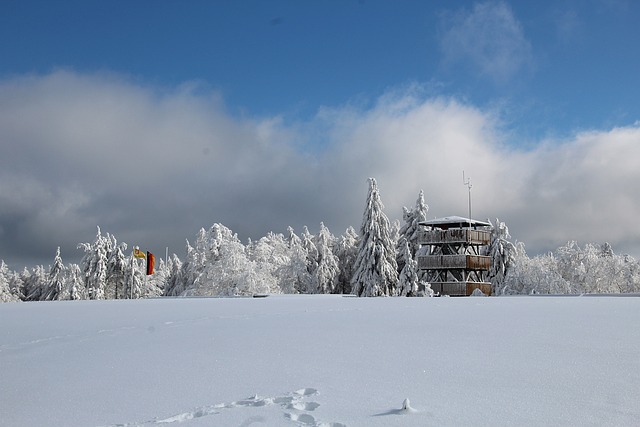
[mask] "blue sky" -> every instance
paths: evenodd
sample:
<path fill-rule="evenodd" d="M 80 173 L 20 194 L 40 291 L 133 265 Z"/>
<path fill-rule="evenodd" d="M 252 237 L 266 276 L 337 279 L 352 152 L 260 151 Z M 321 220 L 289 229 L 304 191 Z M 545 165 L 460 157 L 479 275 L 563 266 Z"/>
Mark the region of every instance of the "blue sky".
<path fill-rule="evenodd" d="M 189 1 L 87 1 L 43 2 L 6 0 L 0 6 L 0 109 L 6 113 L 0 127 L 4 187 L 0 192 L 0 259 L 22 262 L 52 258 L 58 244 L 73 260 L 76 242 L 92 240 L 97 224 L 126 242 L 173 248 L 181 256 L 185 238 L 192 238 L 198 229 L 220 221 L 244 237 L 258 238 L 268 231 L 284 232 L 287 225 L 316 229 L 322 220 L 338 235 L 349 225 L 358 228 L 369 175 L 377 177 L 390 219 L 401 218 L 401 205 L 411 206 L 422 188 L 434 215 L 464 214 L 466 190 L 461 183 L 462 168 L 473 178 L 478 216 L 505 219 L 516 239 L 528 242 L 532 252 L 543 252 L 573 239 L 583 242 L 609 240 L 621 250 L 640 255 L 640 233 L 621 227 L 640 213 L 634 181 L 638 148 L 640 51 L 639 2 L 619 0 L 551 1 Z M 120 178 L 132 174 L 153 176 L 152 184 L 131 189 Z M 158 218 L 150 222 L 127 219 L 127 209 L 139 217 Z M 605 222 L 616 230 L 593 232 Z M 110 146 L 130 160 L 110 156 Z M 126 153 L 132 144 L 141 144 L 140 152 Z M 252 200 L 256 209 L 246 213 L 247 200 Z"/>
<path fill-rule="evenodd" d="M 566 135 L 574 130 L 633 124 L 639 117 L 637 73 L 640 68 L 640 50 L 633 47 L 640 38 L 640 3 L 628 1 L 469 2 L 465 1 L 339 1 L 193 1 L 186 3 L 167 1 L 105 2 L 87 1 L 44 2 L 4 1 L 0 21 L 0 34 L 5 43 L 0 44 L 0 74 L 6 76 L 25 73 L 46 73 L 59 67 L 85 72 L 104 70 L 121 73 L 149 84 L 173 86 L 194 80 L 220 91 L 231 113 L 254 115 L 282 114 L 295 118 L 314 114 L 320 106 L 334 106 L 352 102 L 370 102 L 390 87 L 416 82 L 425 85 L 431 95 L 455 95 L 480 106 L 499 106 L 509 126 L 524 137 L 551 134 Z M 487 16 L 504 7 L 511 16 L 494 18 Z M 491 31 L 502 31 L 507 38 L 498 42 L 491 39 Z M 469 16 L 484 7 L 487 17 L 474 19 Z"/>

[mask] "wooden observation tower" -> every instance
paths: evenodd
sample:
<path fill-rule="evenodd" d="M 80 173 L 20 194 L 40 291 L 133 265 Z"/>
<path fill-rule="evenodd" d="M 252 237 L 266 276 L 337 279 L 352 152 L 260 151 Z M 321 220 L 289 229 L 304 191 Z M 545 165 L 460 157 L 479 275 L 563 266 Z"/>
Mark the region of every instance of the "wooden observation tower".
<path fill-rule="evenodd" d="M 433 290 L 441 295 L 458 296 L 470 296 L 477 288 L 487 295 L 491 295 L 491 286 L 487 278 L 491 263 L 491 257 L 480 254 L 486 253 L 483 248 L 489 245 L 491 240 L 491 223 L 455 216 L 421 222 L 420 225 L 427 227 L 425 231 L 421 232 L 419 239 L 420 246 L 429 246 L 419 252 L 424 254 L 417 257 L 418 268 L 427 272 L 426 279 L 430 284 Z"/>

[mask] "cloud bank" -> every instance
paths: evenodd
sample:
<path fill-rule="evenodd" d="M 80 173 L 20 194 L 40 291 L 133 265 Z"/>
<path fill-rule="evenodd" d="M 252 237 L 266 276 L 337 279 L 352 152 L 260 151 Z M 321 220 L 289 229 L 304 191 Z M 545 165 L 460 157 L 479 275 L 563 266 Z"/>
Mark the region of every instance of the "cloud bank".
<path fill-rule="evenodd" d="M 515 145 L 516 131 L 501 128 L 498 111 L 485 111 L 454 98 L 424 96 L 417 85 L 382 94 L 372 107 L 337 106 L 321 108 L 311 120 L 293 122 L 283 117 L 238 117 L 228 112 L 218 94 L 195 84 L 167 89 L 150 87 L 120 76 L 59 71 L 47 75 L 10 78 L 0 81 L 0 257 L 17 268 L 37 262 L 49 263 L 59 245 L 65 260 L 76 260 L 81 256 L 75 245 L 94 238 L 97 224 L 123 241 L 163 254 L 165 246 L 182 257 L 185 238 L 193 239 L 198 229 L 220 221 L 246 239 L 308 225 L 313 233 L 322 221 L 337 235 L 351 225 L 359 229 L 370 175 L 377 178 L 388 217 L 400 220 L 402 205 L 412 206 L 422 188 L 432 216 L 467 215 L 467 189 L 462 183 L 462 169 L 472 179 L 473 216 L 482 219 L 498 217 L 507 222 L 515 239 L 525 242 L 530 253 L 550 250 L 571 240 L 613 243 L 614 250 L 640 256 L 640 228 L 635 226 L 640 209 L 636 186 L 640 179 L 640 130 L 639 126 L 582 132 L 564 141 L 542 141 L 527 150 Z"/>

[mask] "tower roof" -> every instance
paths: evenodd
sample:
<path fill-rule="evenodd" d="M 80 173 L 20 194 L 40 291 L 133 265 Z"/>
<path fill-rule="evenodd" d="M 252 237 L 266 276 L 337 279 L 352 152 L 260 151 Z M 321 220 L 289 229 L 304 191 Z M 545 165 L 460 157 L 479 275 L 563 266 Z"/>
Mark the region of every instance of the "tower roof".
<path fill-rule="evenodd" d="M 448 217 L 438 218 L 431 220 L 420 222 L 419 225 L 443 228 L 443 229 L 450 228 L 458 228 L 481 227 L 489 227 L 492 225 L 488 222 L 482 221 L 456 216 L 446 216 Z"/>

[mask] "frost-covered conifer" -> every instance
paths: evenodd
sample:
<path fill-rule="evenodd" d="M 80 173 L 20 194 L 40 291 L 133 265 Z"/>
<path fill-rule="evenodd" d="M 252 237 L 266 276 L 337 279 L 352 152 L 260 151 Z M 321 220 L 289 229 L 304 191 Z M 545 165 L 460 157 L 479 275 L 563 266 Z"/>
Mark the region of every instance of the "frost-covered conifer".
<path fill-rule="evenodd" d="M 339 261 L 339 268 L 340 272 L 338 277 L 338 281 L 335 292 L 341 294 L 351 294 L 351 278 L 353 277 L 355 261 L 358 253 L 359 241 L 358 235 L 353 227 L 348 227 L 343 235 L 338 239 L 335 252 Z"/>
<path fill-rule="evenodd" d="M 28 301 L 41 301 L 46 287 L 47 279 L 47 275 L 43 266 L 40 265 L 33 268 L 25 282 L 24 293 L 25 291 L 25 299 Z"/>
<path fill-rule="evenodd" d="M 182 290 L 181 294 L 190 294 L 198 285 L 198 281 L 208 262 L 210 257 L 216 255 L 210 250 L 209 246 L 207 233 L 204 228 L 201 228 L 196 239 L 195 247 L 191 246 L 189 240 L 186 240 L 186 256 L 185 261 L 182 265 L 180 277 L 181 283 L 178 288 Z"/>
<path fill-rule="evenodd" d="M 361 229 L 361 240 L 355 264 L 355 271 L 351 282 L 352 286 L 352 293 L 359 296 L 391 296 L 395 294 L 397 282 L 397 265 L 395 255 L 395 244 L 390 235 L 390 223 L 383 211 L 384 206 L 381 201 L 378 188 L 374 178 L 369 178 L 369 189 Z"/>
<path fill-rule="evenodd" d="M 420 191 L 414 208 L 410 210 L 403 206 L 403 219 L 404 223 L 400 229 L 396 254 L 396 258 L 398 265 L 398 270 L 401 271 L 404 266 L 404 261 L 405 257 L 403 253 L 404 249 L 404 244 L 403 239 L 408 243 L 411 257 L 411 259 L 415 259 L 416 253 L 420 247 L 419 240 L 420 231 L 424 229 L 419 223 L 427 220 L 427 216 L 429 207 L 425 203 L 423 190 Z"/>
<path fill-rule="evenodd" d="M 209 245 L 211 255 L 211 259 L 198 279 L 196 286 L 194 290 L 196 295 L 205 296 L 212 296 L 249 295 L 255 292 L 261 292 L 265 290 L 256 290 L 261 286 L 254 270 L 255 264 L 248 259 L 244 246 L 233 232 L 221 224 L 215 224 L 211 229 Z"/>
<path fill-rule="evenodd" d="M 9 281 L 10 273 L 8 267 L 3 260 L 0 260 L 0 303 L 5 302 L 9 302 L 18 301 L 18 297 L 11 292 Z"/>
<path fill-rule="evenodd" d="M 332 249 L 334 245 L 335 238 L 324 224 L 320 223 L 320 230 L 316 239 L 316 247 L 318 251 L 318 265 L 315 272 L 315 276 L 318 288 L 316 292 L 325 294 L 334 293 L 337 285 L 339 272 L 339 264 L 337 256 L 335 256 Z"/>
<path fill-rule="evenodd" d="M 71 264 L 67 269 L 67 273 L 66 284 L 67 288 L 63 295 L 63 299 L 76 300 L 83 300 L 87 299 L 87 294 L 83 279 L 82 274 L 80 267 L 76 264 Z"/>
<path fill-rule="evenodd" d="M 135 258 L 132 252 L 127 263 L 129 267 L 125 269 L 124 280 L 124 291 L 121 298 L 128 299 L 138 299 L 146 296 L 145 294 L 146 290 L 144 287 L 146 271 L 146 262 L 143 260 L 139 260 Z"/>
<path fill-rule="evenodd" d="M 143 298 L 149 298 L 158 297 L 164 294 L 164 288 L 168 271 L 167 264 L 164 258 L 157 256 L 153 274 L 149 275 L 146 275 L 146 263 L 144 267 L 145 271 L 145 284 L 143 290 Z"/>
<path fill-rule="evenodd" d="M 21 301 L 27 301 L 27 292 L 28 290 L 27 285 L 30 279 L 31 273 L 26 266 L 22 271 L 14 276 L 14 279 L 10 286 L 13 294 L 18 296 Z"/>
<path fill-rule="evenodd" d="M 99 226 L 95 241 L 92 244 L 88 243 L 80 243 L 77 248 L 83 249 L 85 254 L 81 262 L 81 268 L 83 273 L 89 299 L 105 299 L 105 294 L 107 271 L 108 241 L 101 233 Z"/>
<path fill-rule="evenodd" d="M 196 283 L 200 274 L 199 264 L 201 264 L 200 259 L 200 255 L 195 248 L 191 246 L 189 241 L 186 239 L 186 255 L 185 262 L 182 263 L 179 277 L 180 283 L 176 285 L 176 291 L 174 291 L 174 295 L 183 295 L 190 294 L 196 286 Z"/>
<path fill-rule="evenodd" d="M 50 269 L 47 282 L 41 299 L 51 301 L 61 299 L 61 295 L 64 288 L 66 286 L 64 282 L 65 276 L 65 268 L 60 255 L 60 247 L 58 247 L 55 256 L 53 265 Z"/>
<path fill-rule="evenodd" d="M 289 268 L 285 267 L 281 274 L 284 274 L 284 277 L 290 277 L 293 282 L 293 289 L 294 293 L 305 293 L 313 279 L 307 268 L 307 252 L 302 243 L 302 241 L 295 233 L 293 227 L 288 227 L 288 245 L 290 256 L 290 261 Z"/>
<path fill-rule="evenodd" d="M 403 267 L 400 273 L 398 281 L 397 294 L 400 296 L 416 296 L 418 292 L 419 277 L 418 274 L 418 267 L 417 262 L 412 255 L 409 244 L 404 237 L 401 237 L 401 252 L 403 264 Z"/>
<path fill-rule="evenodd" d="M 303 285 L 302 292 L 310 294 L 317 292 L 318 287 L 316 272 L 318 265 L 319 252 L 314 242 L 314 237 L 308 230 L 307 226 L 304 226 L 301 239 L 301 243 L 306 255 L 306 263 L 308 275 L 305 279 L 308 280 Z"/>
<path fill-rule="evenodd" d="M 508 228 L 505 223 L 496 218 L 496 225 L 492 226 L 491 241 L 486 254 L 491 257 L 491 265 L 488 276 L 488 280 L 492 285 L 492 292 L 498 295 L 503 287 L 503 283 L 507 272 L 513 263 L 517 253 L 516 246 L 510 241 L 511 237 Z"/>
<path fill-rule="evenodd" d="M 256 273 L 264 284 L 273 292 L 290 294 L 299 292 L 300 286 L 300 270 L 304 270 L 306 276 L 306 259 L 304 250 L 299 239 L 290 226 L 288 230 L 289 235 L 287 239 L 283 234 L 270 232 L 264 237 L 247 247 L 250 260 L 256 264 Z"/>
<path fill-rule="evenodd" d="M 245 248 L 245 252 L 248 258 L 254 265 L 255 280 L 263 283 L 265 287 L 271 290 L 275 293 L 280 293 L 280 281 L 276 273 L 282 265 L 288 263 L 288 249 L 283 234 L 270 232 L 266 235 L 255 242 L 249 241 Z"/>
<path fill-rule="evenodd" d="M 551 253 L 544 255 L 537 256 L 531 259 L 527 255 L 523 243 L 520 242 L 515 245 L 516 250 L 510 266 L 506 271 L 506 274 L 500 286 L 494 288 L 497 295 L 524 294 L 533 294 L 568 293 L 570 289 L 569 283 L 562 278 L 558 271 L 557 263 L 555 257 Z"/>
<path fill-rule="evenodd" d="M 131 265 L 124 253 L 126 250 L 128 245 L 125 243 L 118 244 L 115 237 L 111 235 L 106 236 L 111 242 L 109 246 L 107 265 L 106 294 L 109 298 L 113 298 L 117 299 L 124 298 L 125 288 L 125 280 L 126 270 L 131 268 Z"/>
<path fill-rule="evenodd" d="M 182 271 L 182 263 L 176 254 L 173 254 L 169 260 L 168 267 L 168 271 L 167 275 L 165 279 L 164 294 L 166 296 L 180 296 L 185 291 L 184 286 L 184 282 L 181 277 Z"/>

